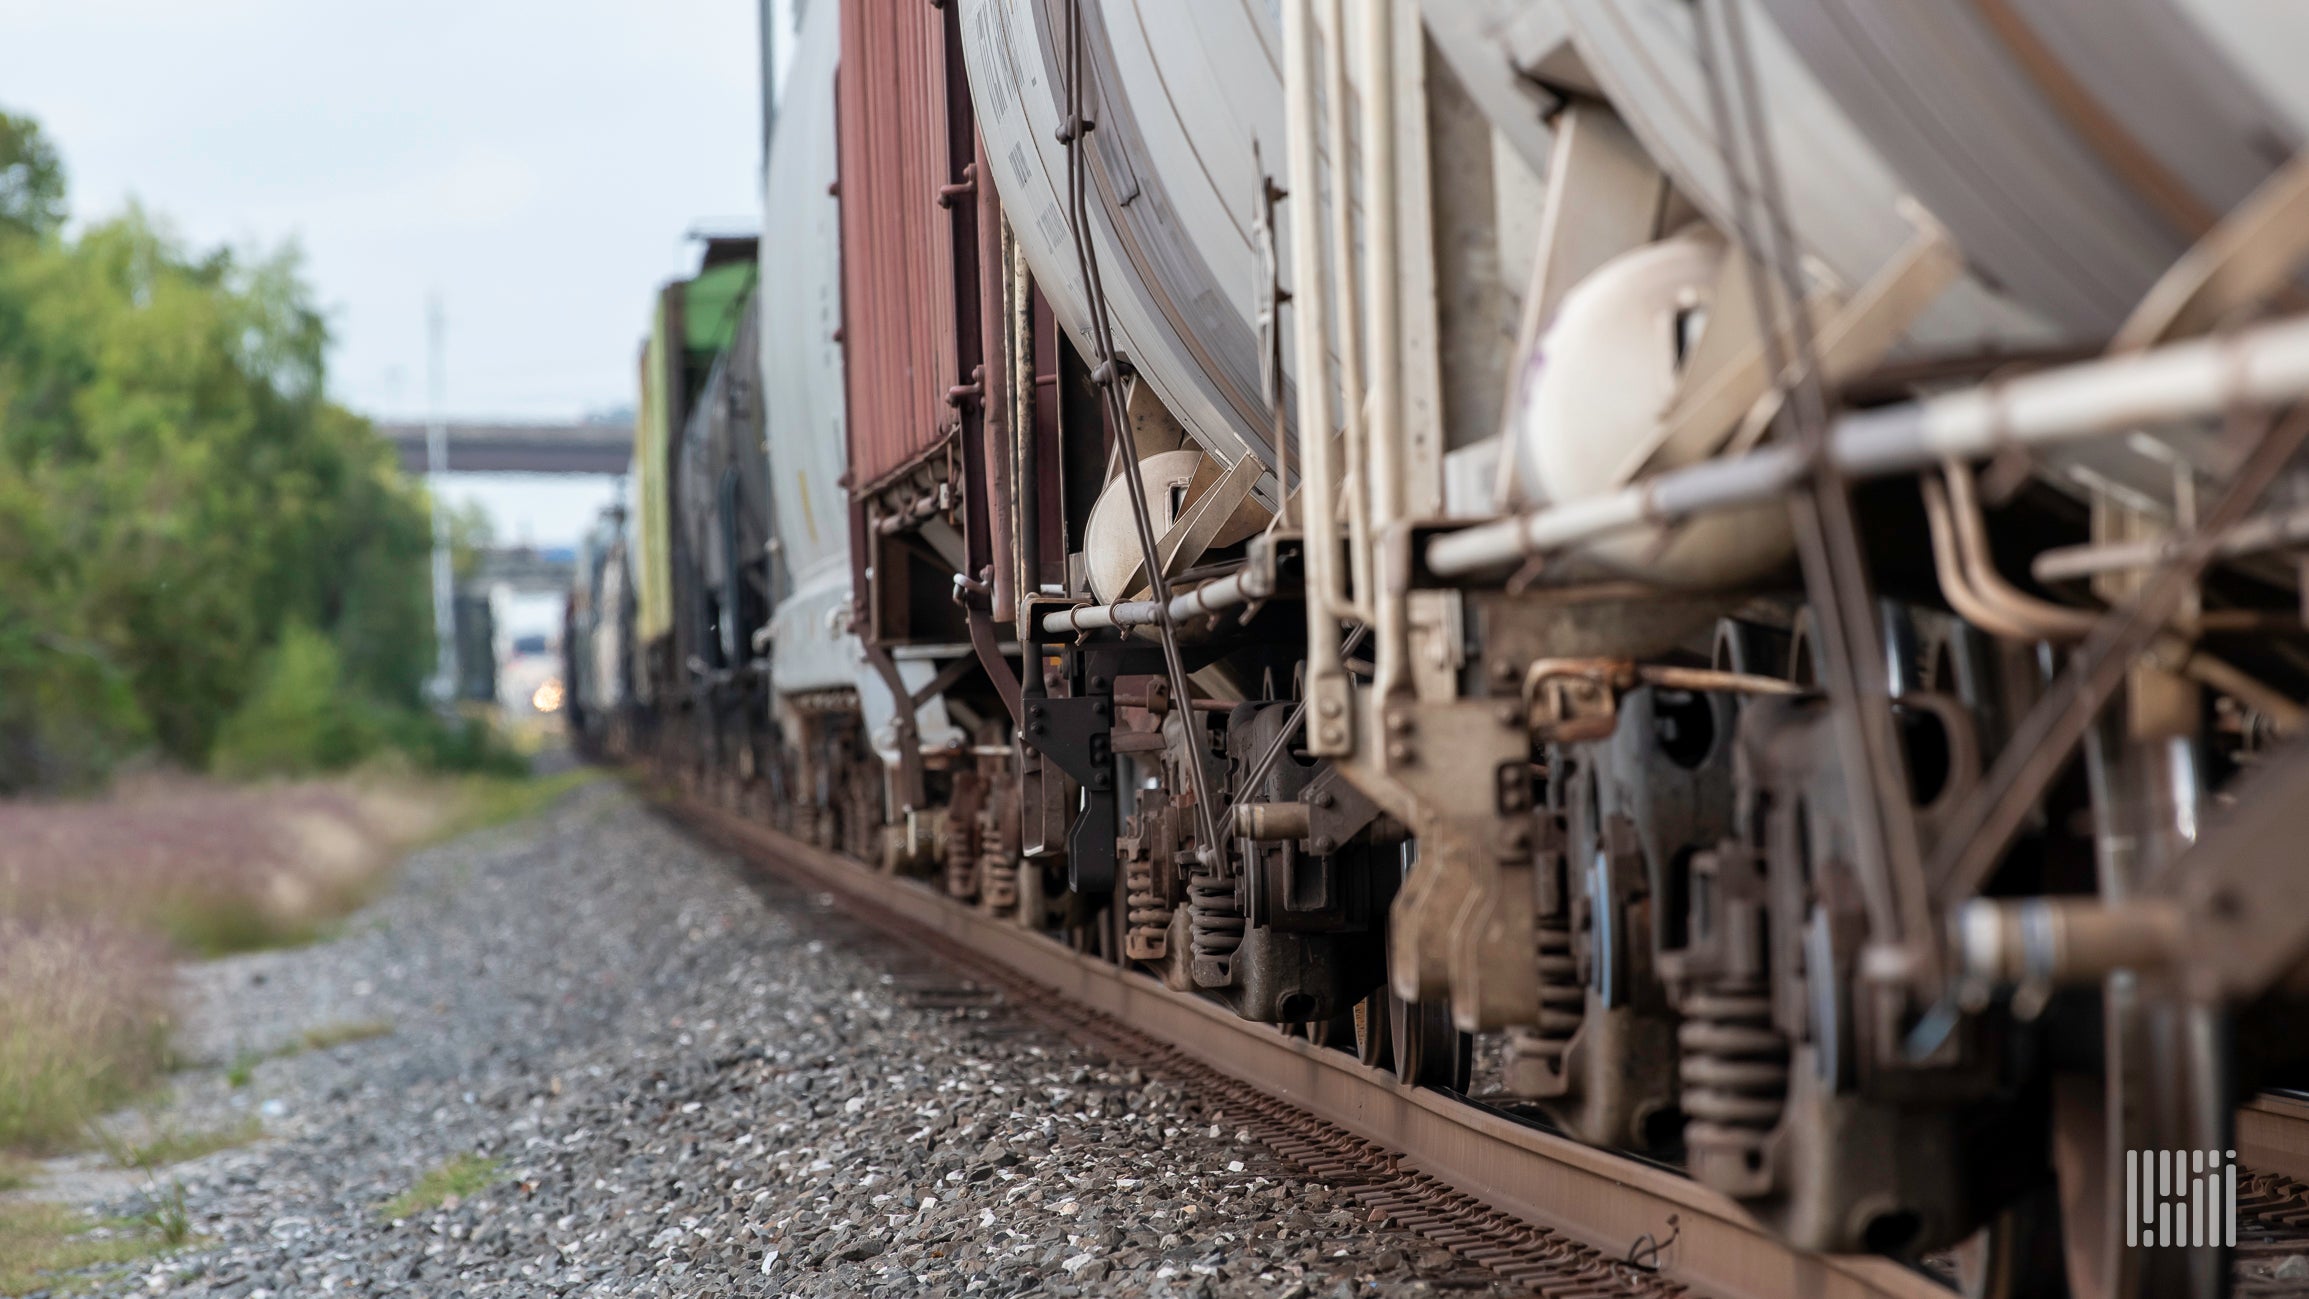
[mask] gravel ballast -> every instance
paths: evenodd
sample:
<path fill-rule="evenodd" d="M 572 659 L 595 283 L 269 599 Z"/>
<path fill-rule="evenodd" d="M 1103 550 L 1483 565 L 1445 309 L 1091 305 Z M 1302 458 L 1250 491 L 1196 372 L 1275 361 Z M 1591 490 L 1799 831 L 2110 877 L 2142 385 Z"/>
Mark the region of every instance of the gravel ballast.
<path fill-rule="evenodd" d="M 1054 1035 L 986 989 L 865 927 L 817 895 L 748 879 L 732 860 L 669 827 L 613 781 L 584 787 L 546 818 L 470 837 L 413 856 L 388 894 L 324 944 L 187 966 L 179 1050 L 191 1061 L 149 1126 L 189 1134 L 261 1122 L 261 1139 L 131 1180 L 82 1179 L 97 1212 L 134 1218 L 182 1191 L 193 1243 L 108 1282 L 111 1293 L 528 1295 L 1009 1294 L 1333 1296 L 1509 1293 L 1459 1258 L 1379 1221 L 1343 1189 L 1307 1181 L 1173 1081 L 1113 1063 Z"/>

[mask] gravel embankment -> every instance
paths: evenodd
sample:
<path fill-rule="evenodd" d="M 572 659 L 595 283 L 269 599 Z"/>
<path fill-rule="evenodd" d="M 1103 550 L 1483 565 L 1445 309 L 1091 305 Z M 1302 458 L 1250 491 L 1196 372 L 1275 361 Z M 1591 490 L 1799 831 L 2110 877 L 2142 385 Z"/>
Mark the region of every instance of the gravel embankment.
<path fill-rule="evenodd" d="M 113 1283 L 119 1293 L 524 1295 L 892 1295 L 913 1293 L 1333 1296 L 1486 1292 L 1489 1279 L 1417 1238 L 1374 1223 L 1351 1197 L 1299 1179 L 1225 1120 L 1163 1080 L 1110 1066 L 1015 1014 L 997 999 L 796 891 L 749 887 L 730 862 L 661 823 L 611 782 L 580 790 L 549 819 L 486 833 L 416 855 L 392 892 L 325 944 L 189 967 L 181 1051 L 192 1060 L 155 1125 L 190 1134 L 261 1118 L 263 1139 L 161 1171 L 161 1185 L 181 1184 L 197 1240 Z M 383 1207 L 452 1160 L 482 1185 L 395 1220 Z M 107 1213 L 136 1215 L 148 1194 L 90 1180 Z"/>

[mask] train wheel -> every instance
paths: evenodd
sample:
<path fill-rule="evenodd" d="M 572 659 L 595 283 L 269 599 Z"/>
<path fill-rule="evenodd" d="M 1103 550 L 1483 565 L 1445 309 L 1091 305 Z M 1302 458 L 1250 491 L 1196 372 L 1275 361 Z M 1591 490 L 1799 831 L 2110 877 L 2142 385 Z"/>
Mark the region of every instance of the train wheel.
<path fill-rule="evenodd" d="M 1472 1037 L 1455 1030 L 1447 1005 L 1440 1003 L 1405 1003 L 1391 993 L 1387 994 L 1390 1038 L 1394 1048 L 1394 1070 L 1398 1079 L 1406 1084 L 1462 1092 L 1468 1087 L 1472 1063 Z"/>
<path fill-rule="evenodd" d="M 1016 888 L 1016 900 L 1011 919 L 1021 927 L 1039 933 L 1049 927 L 1049 919 L 1045 890 L 1044 863 L 1033 859 L 1022 859 L 1019 863 Z"/>
<path fill-rule="evenodd" d="M 2049 1299 L 2069 1293 L 2065 1282 L 2059 1195 L 2049 1185 L 2004 1208 L 1976 1233 L 1952 1251 L 1960 1293 L 1967 1299 Z"/>
<path fill-rule="evenodd" d="M 2214 1299 L 2227 1293 L 2232 1259 L 2224 1246 L 2135 1248 L 2123 1241 L 2125 1150 L 2225 1150 L 2235 1146 L 2228 1105 L 2233 1083 L 2219 1050 L 2227 1028 L 2210 1010 L 2127 988 L 2110 996 L 2109 1035 L 2102 1075 L 2066 1073 L 2053 1077 L 2053 1148 L 2068 1295 L 2073 1299 L 2105 1299 L 2133 1295 L 2178 1299 Z"/>
<path fill-rule="evenodd" d="M 1121 963 L 1121 948 L 1115 922 L 1117 908 L 1112 905 L 1098 905 L 1088 898 L 1070 896 L 1067 900 L 1068 908 L 1075 911 L 1079 919 L 1069 920 L 1066 930 L 1069 945 L 1078 953 L 1106 963 Z M 1080 909 L 1088 909 L 1088 915 L 1082 915 Z"/>
<path fill-rule="evenodd" d="M 1311 1021 L 1303 1026 L 1303 1034 L 1314 1046 L 1346 1049 L 1357 1040 L 1357 1015 L 1353 1009 L 1324 1020 Z"/>
<path fill-rule="evenodd" d="M 2059 1213 L 2068 1294 L 2074 1299 L 2107 1299 L 2115 1294 L 2122 1260 L 2109 1235 L 2113 1201 L 2108 1180 L 2110 1131 L 2103 1080 L 2086 1074 L 2062 1074 L 2054 1077 L 2053 1149 L 2060 1204 Z"/>
<path fill-rule="evenodd" d="M 1389 992 L 1383 987 L 1374 991 L 1356 1004 L 1352 1012 L 1355 1031 L 1356 1052 L 1359 1061 L 1369 1067 L 1388 1070 L 1393 1069 L 1393 1056 L 1390 1033 Z"/>

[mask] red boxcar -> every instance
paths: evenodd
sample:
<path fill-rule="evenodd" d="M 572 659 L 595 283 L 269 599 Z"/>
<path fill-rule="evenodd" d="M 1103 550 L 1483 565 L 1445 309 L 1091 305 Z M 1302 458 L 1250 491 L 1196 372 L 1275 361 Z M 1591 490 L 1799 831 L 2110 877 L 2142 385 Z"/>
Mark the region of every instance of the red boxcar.
<path fill-rule="evenodd" d="M 944 6 L 883 0 L 844 0 L 837 91 L 849 462 L 853 494 L 864 496 L 947 443 L 959 423 L 949 392 L 970 383 L 959 329 L 976 314 L 973 247 L 957 248 L 955 212 L 976 202 L 966 187 L 975 141 L 967 89 L 949 37 L 950 16 Z M 969 276 L 960 287 L 973 299 L 958 306 L 957 269 Z"/>

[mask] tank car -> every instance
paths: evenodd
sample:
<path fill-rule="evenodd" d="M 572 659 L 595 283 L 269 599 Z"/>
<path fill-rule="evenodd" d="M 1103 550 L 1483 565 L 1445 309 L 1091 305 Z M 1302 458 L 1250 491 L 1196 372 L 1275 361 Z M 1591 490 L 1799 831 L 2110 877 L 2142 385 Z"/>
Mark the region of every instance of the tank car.
<path fill-rule="evenodd" d="M 2225 1248 L 2129 1249 L 2114 1204 L 2129 1151 L 2235 1151 L 2234 1106 L 2256 1086 L 2301 1077 L 2299 976 L 2309 923 L 2290 846 L 2309 768 L 2296 740 L 2309 680 L 2299 561 L 2309 343 L 2299 267 L 2309 244 L 2305 19 L 2291 5 L 2187 0 L 1886 5 L 1850 0 L 957 0 L 807 5 L 768 150 L 757 346 L 713 373 L 758 375 L 762 462 L 681 458 L 645 403 L 629 697 L 604 704 L 679 738 L 657 756 L 812 839 L 1361 1059 L 1410 1086 L 1488 1090 L 1586 1142 L 1671 1159 L 1806 1249 L 1952 1258 L 1973 1293 L 2219 1294 Z"/>

